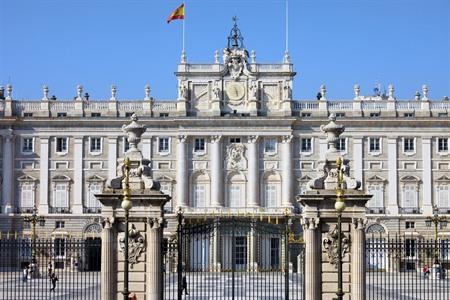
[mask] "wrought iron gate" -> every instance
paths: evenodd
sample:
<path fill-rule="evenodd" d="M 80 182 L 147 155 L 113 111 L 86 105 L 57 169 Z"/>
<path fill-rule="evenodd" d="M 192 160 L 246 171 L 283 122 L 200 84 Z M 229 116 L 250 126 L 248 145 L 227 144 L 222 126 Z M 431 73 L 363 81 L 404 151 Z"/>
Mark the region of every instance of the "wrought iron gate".
<path fill-rule="evenodd" d="M 303 299 L 303 277 L 304 256 L 303 245 L 297 242 L 294 243 L 287 218 L 271 223 L 251 218 L 240 217 L 216 218 L 212 220 L 205 220 L 183 223 L 182 216 L 179 214 L 177 236 L 170 240 L 166 240 L 163 246 L 164 260 L 164 299 L 240 299 L 244 298 L 259 299 Z"/>
<path fill-rule="evenodd" d="M 95 300 L 100 299 L 100 277 L 101 243 L 100 238 L 75 239 L 64 235 L 56 235 L 50 238 L 38 238 L 34 239 L 3 234 L 0 238 L 0 299 L 84 299 Z M 54 273 L 58 279 L 55 286 L 55 290 L 51 291 L 50 273 Z"/>

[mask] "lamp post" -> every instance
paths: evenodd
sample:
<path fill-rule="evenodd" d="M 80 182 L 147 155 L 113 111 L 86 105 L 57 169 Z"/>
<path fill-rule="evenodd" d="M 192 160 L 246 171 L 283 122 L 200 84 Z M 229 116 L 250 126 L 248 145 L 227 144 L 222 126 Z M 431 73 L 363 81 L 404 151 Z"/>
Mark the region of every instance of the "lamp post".
<path fill-rule="evenodd" d="M 337 257 L 337 261 L 338 283 L 338 290 L 336 293 L 338 300 L 342 300 L 344 295 L 343 288 L 342 263 L 342 228 L 341 223 L 342 213 L 345 209 L 345 204 L 343 200 L 344 192 L 342 187 L 343 179 L 342 160 L 339 156 L 336 161 L 336 165 L 338 173 L 338 182 L 336 192 L 336 196 L 335 209 L 337 213 L 337 226 L 338 234 Z"/>
<path fill-rule="evenodd" d="M 447 218 L 444 216 L 439 216 L 438 213 L 438 207 L 434 205 L 434 213 L 433 217 L 427 217 L 426 221 L 425 222 L 427 227 L 431 227 L 432 224 L 434 224 L 435 229 L 434 252 L 435 264 L 439 264 L 438 243 L 438 224 L 441 230 L 442 229 L 447 226 Z"/>
<path fill-rule="evenodd" d="M 32 262 L 36 264 L 36 255 L 35 251 L 36 237 L 36 225 L 38 222 L 40 226 L 44 226 L 45 222 L 45 220 L 43 216 L 38 215 L 38 209 L 34 205 L 31 216 L 25 216 L 23 217 L 24 221 L 31 224 L 32 228 Z"/>
<path fill-rule="evenodd" d="M 130 199 L 129 179 L 130 165 L 130 161 L 127 156 L 124 161 L 125 172 L 125 176 L 123 182 L 123 196 L 122 200 L 121 205 L 125 212 L 125 230 L 124 235 L 125 233 L 124 241 L 125 239 L 124 252 L 124 288 L 122 293 L 124 297 L 123 298 L 124 300 L 128 300 L 130 293 L 128 289 L 129 283 L 129 263 L 128 238 L 129 234 L 128 230 L 129 226 L 129 211 L 132 207 L 132 203 Z"/>

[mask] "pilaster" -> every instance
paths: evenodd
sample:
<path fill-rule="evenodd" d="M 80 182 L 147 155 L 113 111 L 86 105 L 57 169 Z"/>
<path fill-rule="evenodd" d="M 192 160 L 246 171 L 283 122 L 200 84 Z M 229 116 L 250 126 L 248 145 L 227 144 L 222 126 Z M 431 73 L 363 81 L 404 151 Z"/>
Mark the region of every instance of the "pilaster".
<path fill-rule="evenodd" d="M 162 218 L 147 218 L 148 231 L 147 236 L 147 249 L 146 258 L 147 256 L 146 267 L 147 270 L 146 275 L 146 300 L 162 300 L 161 296 L 162 294 L 162 283 L 163 281 L 161 269 L 162 262 L 161 243 L 163 231 L 162 229 L 164 221 Z"/>
<path fill-rule="evenodd" d="M 187 184 L 188 178 L 187 152 L 187 147 L 186 143 L 187 137 L 183 135 L 178 136 L 177 153 L 177 171 L 176 175 L 177 181 L 177 205 L 183 207 L 188 206 L 189 201 L 188 196 L 188 188 Z"/>
<path fill-rule="evenodd" d="M 366 300 L 365 293 L 366 276 L 365 271 L 365 226 L 366 220 L 362 218 L 356 218 L 352 220 L 352 238 L 351 245 L 352 249 L 351 254 L 352 254 L 351 263 L 351 300 Z"/>
<path fill-rule="evenodd" d="M 422 153 L 423 169 L 422 173 L 423 187 L 423 193 L 422 197 L 423 201 L 423 215 L 433 215 L 433 208 L 432 197 L 433 193 L 432 188 L 432 177 L 431 154 L 431 138 L 422 138 Z"/>
<path fill-rule="evenodd" d="M 116 236 L 115 230 L 113 226 L 114 218 L 105 218 L 103 221 L 103 229 L 101 235 L 102 246 L 101 248 L 102 254 L 101 265 L 101 299 L 114 299 L 117 294 L 117 271 L 115 267 L 115 262 L 117 259 L 117 246 L 113 238 Z"/>
<path fill-rule="evenodd" d="M 361 138 L 354 138 L 353 141 L 353 158 L 354 178 L 357 180 L 361 181 L 361 185 L 363 185 L 363 139 Z M 362 190 L 365 187 L 361 186 Z"/>
<path fill-rule="evenodd" d="M 39 207 L 39 214 L 48 214 L 49 208 L 49 137 L 40 137 L 40 184 Z"/>
<path fill-rule="evenodd" d="M 223 182 L 222 178 L 223 176 L 222 169 L 222 160 L 221 156 L 222 142 L 221 143 L 222 136 L 211 136 L 211 159 L 210 163 L 211 169 L 211 207 L 219 207 L 223 205 L 222 198 L 223 200 L 222 189 Z"/>
<path fill-rule="evenodd" d="M 388 191 L 388 210 L 391 215 L 397 215 L 399 211 L 397 199 L 398 197 L 398 186 L 397 177 L 398 173 L 397 168 L 397 138 L 388 138 L 388 182 L 389 186 Z"/>
<path fill-rule="evenodd" d="M 2 174 L 3 180 L 2 185 L 3 213 L 8 214 L 13 212 L 14 198 L 14 187 L 13 183 L 14 173 L 14 159 L 13 155 L 14 151 L 14 144 L 15 136 L 10 128 L 8 133 L 3 137 L 3 159 Z"/>
<path fill-rule="evenodd" d="M 256 207 L 260 205 L 259 196 L 259 150 L 258 152 L 259 144 L 259 136 L 249 136 L 247 145 L 248 151 L 248 177 L 247 202 L 249 207 Z"/>
<path fill-rule="evenodd" d="M 310 300 L 321 300 L 321 293 L 320 278 L 321 274 L 320 259 L 319 255 L 321 254 L 320 248 L 318 245 L 318 226 L 320 222 L 319 218 L 303 218 L 302 223 L 305 239 L 305 277 L 304 281 L 305 291 L 305 299 Z"/>
<path fill-rule="evenodd" d="M 282 164 L 282 205 L 286 207 L 293 206 L 293 198 L 292 194 L 293 188 L 293 181 L 292 170 L 293 172 L 292 163 L 293 159 L 292 150 L 292 141 L 293 135 L 282 136 L 282 150 L 281 154 Z"/>
<path fill-rule="evenodd" d="M 73 203 L 72 210 L 74 214 L 83 214 L 83 205 L 82 201 L 83 197 L 83 137 L 75 137 L 74 140 L 74 199 Z"/>
<path fill-rule="evenodd" d="M 110 180 L 116 177 L 117 159 L 117 138 L 115 137 L 108 137 L 108 179 Z"/>

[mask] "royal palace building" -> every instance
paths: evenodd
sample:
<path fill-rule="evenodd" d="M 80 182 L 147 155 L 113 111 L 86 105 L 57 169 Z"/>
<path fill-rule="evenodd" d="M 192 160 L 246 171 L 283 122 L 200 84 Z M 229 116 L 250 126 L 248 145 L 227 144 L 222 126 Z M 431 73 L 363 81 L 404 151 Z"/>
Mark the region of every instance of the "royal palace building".
<path fill-rule="evenodd" d="M 292 98 L 293 80 L 296 74 L 287 52 L 280 63 L 267 64 L 258 62 L 254 51 L 246 51 L 239 29 L 235 26 L 232 30 L 226 47 L 222 52 L 216 51 L 210 64 L 189 63 L 184 52 L 175 73 L 178 83 L 178 98 L 166 101 L 152 98 L 149 85 L 144 87 L 143 99 L 129 100 L 120 98 L 115 85 L 111 87 L 111 99 L 90 99 L 81 86 L 77 86 L 75 98 L 70 100 L 56 99 L 44 85 L 42 99 L 16 100 L 10 84 L 0 90 L 1 174 L 1 199 L 0 232 L 30 232 L 23 218 L 35 206 L 46 221 L 44 226 L 36 226 L 38 234 L 98 234 L 100 230 L 101 205 L 94 195 L 100 193 L 117 172 L 117 161 L 124 156 L 128 146 L 122 127 L 134 112 L 147 128 L 139 145 L 144 156 L 151 160 L 152 177 L 161 183 L 161 190 L 173 197 L 166 207 L 168 218 L 175 221 L 175 211 L 181 206 L 186 218 L 205 219 L 220 215 L 253 216 L 274 220 L 288 213 L 300 219 L 301 208 L 295 197 L 308 189 L 308 182 L 317 175 L 320 160 L 328 149 L 322 127 L 330 114 L 335 114 L 339 123 L 347 128 L 337 143 L 338 151 L 351 162 L 351 175 L 362 182 L 362 189 L 373 196 L 367 205 L 368 231 L 395 234 L 409 233 L 413 239 L 434 236 L 434 229 L 425 225 L 425 217 L 432 216 L 435 206 L 442 215 L 450 214 L 450 115 L 450 102 L 447 97 L 437 100 L 429 98 L 428 88 L 424 85 L 413 99 L 396 99 L 394 86 L 390 85 L 385 93 L 377 92 L 372 96 L 360 95 L 360 86 L 354 85 L 354 95 L 345 100 L 327 99 L 326 86 L 322 85 L 316 99 L 300 100 Z M 171 221 L 167 227 L 172 230 L 175 223 Z"/>

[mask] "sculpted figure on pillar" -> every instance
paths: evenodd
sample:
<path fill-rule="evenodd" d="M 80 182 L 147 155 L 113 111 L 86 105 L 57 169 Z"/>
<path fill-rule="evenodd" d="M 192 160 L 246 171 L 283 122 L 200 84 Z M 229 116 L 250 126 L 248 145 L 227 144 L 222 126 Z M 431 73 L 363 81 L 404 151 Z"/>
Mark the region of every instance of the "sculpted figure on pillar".
<path fill-rule="evenodd" d="M 219 86 L 219 82 L 218 81 L 214 81 L 214 85 L 212 90 L 213 92 L 213 96 L 214 98 L 212 99 L 216 100 L 220 100 L 221 92 L 221 90 Z"/>
<path fill-rule="evenodd" d="M 180 135 L 176 138 L 178 138 L 178 142 L 181 143 L 186 143 L 187 139 L 187 136 L 185 135 Z"/>
<path fill-rule="evenodd" d="M 256 143 L 258 141 L 259 137 L 260 136 L 254 135 L 250 135 L 252 136 L 248 136 L 248 142 L 251 143 Z"/>
<path fill-rule="evenodd" d="M 188 92 L 187 83 L 185 81 L 181 81 L 179 87 L 179 94 L 178 99 L 181 100 L 187 100 L 188 98 Z"/>
<path fill-rule="evenodd" d="M 250 100 L 256 100 L 258 97 L 258 85 L 256 81 L 252 81 L 250 88 Z"/>
<path fill-rule="evenodd" d="M 291 143 L 292 139 L 293 139 L 293 135 L 284 135 L 286 136 L 282 136 L 282 143 Z"/>
<path fill-rule="evenodd" d="M 301 224 L 303 228 L 304 231 L 310 229 L 310 230 L 314 230 L 317 229 L 320 222 L 320 218 L 316 217 L 318 218 L 302 218 L 301 220 Z"/>
<path fill-rule="evenodd" d="M 211 136 L 211 143 L 219 143 L 221 141 L 222 137 L 221 135 L 213 135 L 215 136 Z"/>
<path fill-rule="evenodd" d="M 352 223 L 355 229 L 361 230 L 365 230 L 367 223 L 367 219 L 359 218 L 353 218 L 352 221 Z"/>

